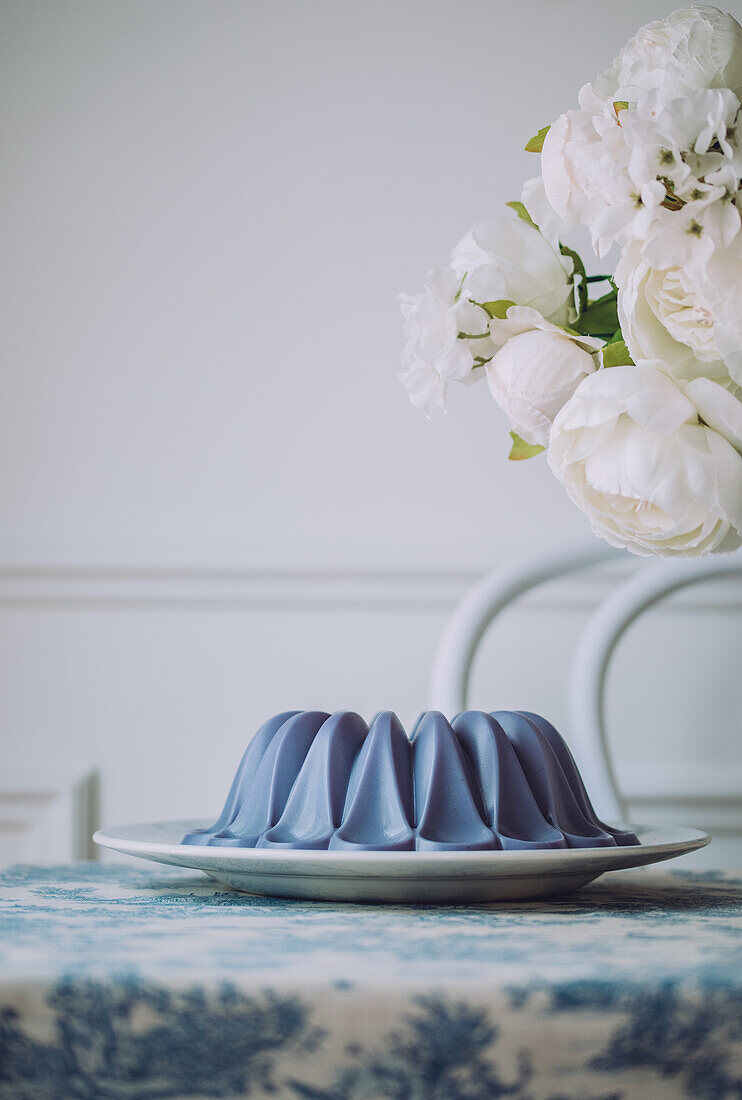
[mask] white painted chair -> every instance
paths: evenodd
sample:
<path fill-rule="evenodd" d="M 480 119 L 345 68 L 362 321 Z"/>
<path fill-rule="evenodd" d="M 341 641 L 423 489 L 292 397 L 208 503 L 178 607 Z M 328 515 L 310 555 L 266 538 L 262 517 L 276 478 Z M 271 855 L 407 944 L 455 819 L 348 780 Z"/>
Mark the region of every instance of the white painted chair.
<path fill-rule="evenodd" d="M 618 584 L 614 592 L 599 605 L 584 630 L 574 654 L 570 682 L 568 739 L 598 812 L 607 820 L 626 820 L 626 806 L 618 788 L 607 742 L 604 707 L 604 694 L 609 664 L 619 639 L 638 616 L 672 592 L 707 579 L 732 575 L 742 576 L 742 553 L 729 557 L 707 557 L 695 560 L 652 560 L 638 565 L 628 579 Z M 612 559 L 626 561 L 628 555 L 597 542 L 591 545 L 566 550 L 493 570 L 479 581 L 460 602 L 447 623 L 437 649 L 431 677 L 429 706 L 452 715 L 466 708 L 471 668 L 480 642 L 496 617 L 511 603 L 536 586 Z"/>

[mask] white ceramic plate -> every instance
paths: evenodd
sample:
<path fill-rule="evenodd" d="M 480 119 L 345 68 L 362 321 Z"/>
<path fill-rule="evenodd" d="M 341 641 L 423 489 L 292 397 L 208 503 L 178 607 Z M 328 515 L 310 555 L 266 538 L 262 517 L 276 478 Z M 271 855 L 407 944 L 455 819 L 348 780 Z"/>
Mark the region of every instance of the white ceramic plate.
<path fill-rule="evenodd" d="M 627 825 L 641 840 L 638 846 L 556 850 L 448 852 L 359 852 L 207 847 L 180 844 L 184 833 L 210 824 L 209 820 L 127 825 L 94 833 L 95 843 L 125 854 L 202 871 L 214 879 L 240 891 L 257 894 L 329 901 L 403 903 L 450 903 L 495 901 L 543 897 L 579 888 L 605 872 L 659 862 L 697 849 L 709 843 L 708 835 L 696 829 L 670 826 Z"/>

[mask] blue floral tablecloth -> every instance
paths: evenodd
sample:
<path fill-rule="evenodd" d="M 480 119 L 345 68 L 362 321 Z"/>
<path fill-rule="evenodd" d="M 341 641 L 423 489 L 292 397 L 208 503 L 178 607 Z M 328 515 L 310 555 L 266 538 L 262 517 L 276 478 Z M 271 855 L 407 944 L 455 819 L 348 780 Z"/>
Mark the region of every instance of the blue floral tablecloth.
<path fill-rule="evenodd" d="M 633 1097 L 742 1098 L 742 877 L 662 871 L 619 872 L 578 893 L 550 902 L 443 908 L 354 906 L 267 899 L 233 893 L 193 873 L 146 865 L 78 864 L 51 868 L 15 867 L 0 875 L 0 1100 L 156 1100 L 283 1096 L 305 1100 L 489 1100 L 499 1097 L 534 1100 L 616 1100 Z"/>

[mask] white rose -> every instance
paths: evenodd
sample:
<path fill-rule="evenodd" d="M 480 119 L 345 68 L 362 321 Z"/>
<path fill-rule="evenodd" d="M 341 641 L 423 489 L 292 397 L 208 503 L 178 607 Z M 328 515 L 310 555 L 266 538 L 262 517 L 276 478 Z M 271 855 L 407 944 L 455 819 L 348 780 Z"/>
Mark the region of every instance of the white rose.
<path fill-rule="evenodd" d="M 535 309 L 510 306 L 505 320 L 493 319 L 490 326 L 493 343 L 502 346 L 485 368 L 490 392 L 507 416 L 514 431 L 529 444 L 547 446 L 554 417 L 573 393 L 583 378 L 596 369 L 594 354 L 601 345 L 600 340 L 570 334 L 563 329 L 546 321 Z"/>
<path fill-rule="evenodd" d="M 675 11 L 665 19 L 651 22 L 642 27 L 628 42 L 610 68 L 598 77 L 591 87 L 599 99 L 634 102 L 650 90 L 657 89 L 665 101 L 687 95 L 699 89 L 727 87 L 739 95 L 742 90 L 742 28 L 732 16 L 712 7 L 689 6 Z"/>
<path fill-rule="evenodd" d="M 437 408 L 443 408 L 449 381 L 470 381 L 478 358 L 484 347 L 488 355 L 491 351 L 488 329 L 489 317 L 485 311 L 471 302 L 462 288 L 462 279 L 450 269 L 435 269 L 429 273 L 425 290 L 419 295 L 399 295 L 407 342 L 401 358 L 406 369 L 399 377 L 412 403 L 428 416 Z M 461 334 L 467 334 L 471 339 L 462 338 Z"/>
<path fill-rule="evenodd" d="M 707 283 L 696 280 L 685 267 L 653 268 L 642 256 L 639 244 L 627 248 L 618 265 L 614 276 L 619 287 L 618 312 L 622 335 L 635 362 L 640 359 L 661 359 L 676 379 L 690 379 L 701 375 L 728 385 L 731 380 L 716 341 L 716 317 L 706 292 Z"/>
<path fill-rule="evenodd" d="M 587 376 L 557 416 L 552 427 L 548 455 L 549 464 L 575 504 L 588 515 L 593 531 L 611 544 L 641 555 L 672 555 L 695 557 L 711 552 L 729 552 L 742 545 L 742 456 L 716 431 L 700 423 L 696 406 L 656 363 L 646 362 L 632 366 L 607 368 Z"/>
<path fill-rule="evenodd" d="M 536 229 L 520 218 L 503 217 L 478 224 L 465 235 L 453 251 L 451 258 L 452 269 L 461 280 L 466 274 L 466 293 L 477 302 L 508 300 L 520 305 L 532 307 L 549 320 L 564 324 L 575 319 L 572 279 L 572 261 L 560 254 L 557 247 Z"/>

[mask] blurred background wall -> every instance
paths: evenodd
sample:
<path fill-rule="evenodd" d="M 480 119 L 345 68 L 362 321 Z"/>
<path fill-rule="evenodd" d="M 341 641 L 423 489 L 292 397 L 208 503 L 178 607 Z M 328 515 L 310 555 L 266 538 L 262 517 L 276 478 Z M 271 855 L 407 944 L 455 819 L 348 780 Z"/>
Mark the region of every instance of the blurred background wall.
<path fill-rule="evenodd" d="M 637 25 L 670 9 L 657 0 L 524 0 L 516 5 L 490 0 L 143 0 L 4 0 L 0 5 L 0 197 L 2 396 L 0 410 L 0 859 L 38 857 L 39 837 L 69 833 L 80 780 L 98 772 L 100 813 L 108 824 L 216 812 L 247 738 L 272 712 L 295 707 L 394 709 L 409 722 L 425 704 L 427 677 L 437 637 L 455 602 L 482 571 L 514 557 L 592 538 L 542 460 L 509 466 L 507 426 L 483 386 L 452 393 L 449 414 L 428 422 L 408 404 L 395 376 L 402 339 L 396 295 L 417 289 L 470 224 L 498 213 L 538 165 L 521 147 L 536 130 L 574 103 L 579 86 L 607 64 Z M 740 589 L 729 583 L 704 586 L 645 618 L 623 642 L 610 679 L 609 710 L 620 775 L 641 816 L 716 825 L 730 853 L 742 825 Z M 527 706 L 564 723 L 569 651 L 588 615 L 630 562 L 593 579 L 553 584 L 508 613 L 489 637 L 477 667 L 472 702 L 485 708 Z"/>

